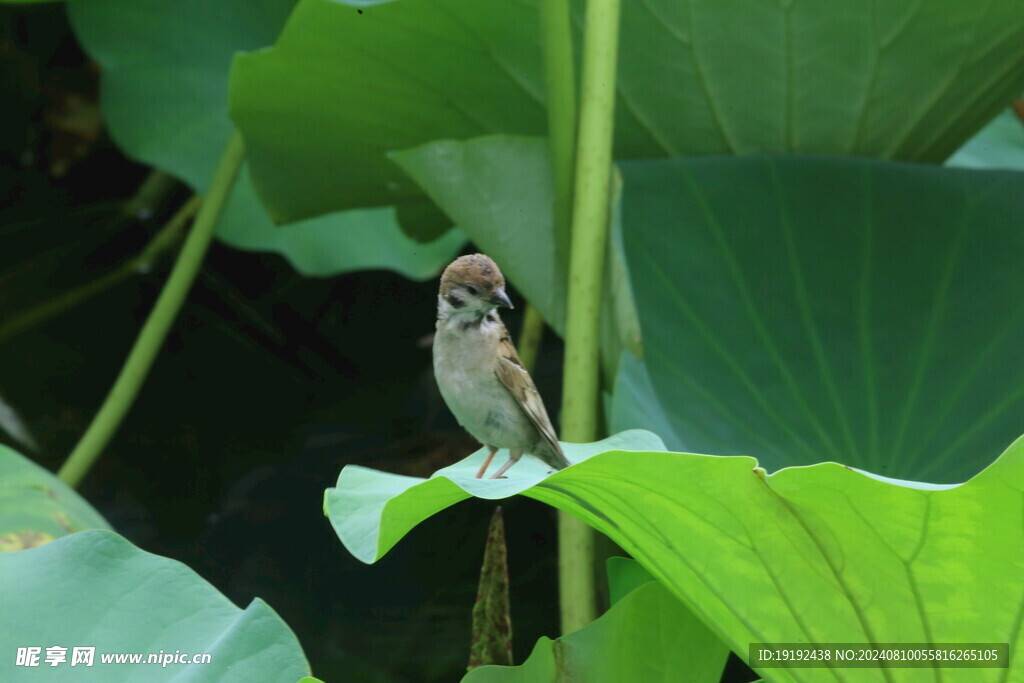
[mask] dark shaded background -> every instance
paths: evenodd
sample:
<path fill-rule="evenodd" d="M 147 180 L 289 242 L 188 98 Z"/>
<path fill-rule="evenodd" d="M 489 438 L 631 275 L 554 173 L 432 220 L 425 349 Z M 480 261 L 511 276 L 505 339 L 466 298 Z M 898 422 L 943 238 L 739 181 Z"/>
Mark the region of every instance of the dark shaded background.
<path fill-rule="evenodd" d="M 241 607 L 259 595 L 296 631 L 316 675 L 328 681 L 457 681 L 468 657 L 470 615 L 492 503 L 472 500 L 436 515 L 416 529 L 376 566 L 364 566 L 345 551 L 322 514 L 322 494 L 348 462 L 423 477 L 476 449 L 446 411 L 432 379 L 428 341 L 433 329 L 435 282 L 415 283 L 389 272 L 366 272 L 319 280 L 299 276 L 280 256 L 246 253 L 215 243 L 133 410 L 79 491 L 125 536 L 143 549 L 185 562 Z M 18 334 L 4 334 L 5 325 L 45 302 L 96 280 L 136 255 L 190 193 L 180 185 L 147 215 L 125 216 L 121 209 L 150 171 L 122 156 L 105 132 L 97 102 L 99 71 L 79 50 L 60 5 L 0 7 L 0 393 L 19 412 L 39 448 L 34 452 L 0 431 L 0 440 L 56 471 L 100 406 L 168 274 L 171 255 L 96 296 Z M 554 511 L 527 498 L 505 502 L 516 661 L 523 662 L 539 635 L 558 636 Z M 534 375 L 548 405 L 558 407 L 561 346 L 548 334 Z M 733 658 L 736 680 L 751 680 Z M 519 315 L 511 313 L 508 327 L 518 330 Z"/>

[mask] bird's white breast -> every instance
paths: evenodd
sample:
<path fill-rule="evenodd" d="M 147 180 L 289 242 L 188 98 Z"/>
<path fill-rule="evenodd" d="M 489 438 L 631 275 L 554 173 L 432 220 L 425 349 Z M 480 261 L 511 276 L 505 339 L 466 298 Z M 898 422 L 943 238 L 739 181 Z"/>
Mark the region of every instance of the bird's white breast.
<path fill-rule="evenodd" d="M 439 389 L 447 405 L 460 424 L 475 438 L 484 444 L 501 448 L 521 449 L 529 452 L 534 448 L 538 434 L 528 418 L 495 374 L 498 344 L 502 330 L 500 324 L 485 320 L 478 325 L 465 325 L 453 317 L 438 324 L 433 347 L 434 370 Z"/>

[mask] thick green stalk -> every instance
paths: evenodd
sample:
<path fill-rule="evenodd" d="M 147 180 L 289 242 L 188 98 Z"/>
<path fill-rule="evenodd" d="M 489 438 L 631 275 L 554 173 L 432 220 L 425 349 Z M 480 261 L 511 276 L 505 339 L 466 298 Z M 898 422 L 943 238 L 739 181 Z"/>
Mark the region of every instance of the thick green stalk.
<path fill-rule="evenodd" d="M 115 383 L 88 429 L 58 473 L 59 478 L 71 486 L 76 486 L 82 479 L 105 448 L 131 406 L 149 371 L 156 356 L 180 309 L 200 267 L 244 157 L 244 147 L 240 134 L 234 133 L 230 139 L 210 188 L 199 209 L 197 217 L 169 277 L 141 331 Z"/>
<path fill-rule="evenodd" d="M 553 225 L 557 263 L 567 261 L 570 254 L 577 139 L 577 100 L 570 6 L 569 0 L 542 0 L 540 7 L 541 30 L 544 61 L 548 120 L 548 135 L 554 190 Z M 596 615 L 593 593 L 593 533 L 568 513 L 559 512 L 559 575 L 562 633 L 567 634 L 588 622 Z M 566 394 L 570 393 L 566 370 Z M 565 436 L 565 417 L 563 413 L 563 436 Z"/>
<path fill-rule="evenodd" d="M 556 261 L 567 259 L 569 250 L 572 204 L 572 190 L 576 137 L 576 89 L 569 0 L 542 0 L 540 7 L 540 16 L 545 74 L 548 121 L 548 135 L 553 174 L 554 192 L 553 228 L 555 236 Z M 518 348 L 520 359 L 527 370 L 532 370 L 543 334 L 543 319 L 531 304 L 525 312 Z"/>
<path fill-rule="evenodd" d="M 577 98 L 570 9 L 569 0 L 543 0 L 540 5 L 541 30 L 545 73 L 549 145 L 552 164 L 555 202 L 553 220 L 556 249 L 556 258 L 560 261 L 568 258 L 573 204 L 573 190 L 577 135 Z"/>
<path fill-rule="evenodd" d="M 594 441 L 599 435 L 600 306 L 608 228 L 617 50 L 620 0 L 588 0 L 584 40 L 580 118 L 576 160 L 569 269 L 562 432 L 566 440 L 572 442 Z M 596 617 L 593 565 L 594 534 L 591 529 L 573 517 L 561 515 L 559 526 L 559 566 L 563 633 L 569 633 L 584 626 Z"/>

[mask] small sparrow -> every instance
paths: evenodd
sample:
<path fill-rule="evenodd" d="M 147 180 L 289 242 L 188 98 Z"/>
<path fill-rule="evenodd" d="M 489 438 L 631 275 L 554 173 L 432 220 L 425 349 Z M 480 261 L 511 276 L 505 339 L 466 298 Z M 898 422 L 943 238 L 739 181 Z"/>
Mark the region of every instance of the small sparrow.
<path fill-rule="evenodd" d="M 434 372 L 442 396 L 459 423 L 475 438 L 489 449 L 489 454 L 475 477 L 482 478 L 497 450 L 508 447 L 511 457 L 492 478 L 499 478 L 526 453 L 536 457 L 557 470 L 571 465 L 564 455 L 542 400 L 529 374 L 519 359 L 506 329 L 495 309 L 500 306 L 514 308 L 504 289 L 505 279 L 494 261 L 482 253 L 459 257 L 446 268 L 441 278 L 438 298 L 436 332 L 433 347 Z"/>

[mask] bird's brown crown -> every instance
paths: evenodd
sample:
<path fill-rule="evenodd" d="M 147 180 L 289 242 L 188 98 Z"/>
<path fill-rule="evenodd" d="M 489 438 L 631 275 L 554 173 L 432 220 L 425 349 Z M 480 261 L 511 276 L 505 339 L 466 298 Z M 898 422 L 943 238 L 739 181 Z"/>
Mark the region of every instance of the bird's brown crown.
<path fill-rule="evenodd" d="M 477 287 L 484 291 L 491 292 L 505 286 L 505 280 L 500 270 L 494 261 L 484 254 L 472 254 L 459 257 L 446 268 L 442 275 L 440 283 L 440 290 L 442 294 L 448 292 L 452 286 L 457 284 L 470 285 Z"/>

